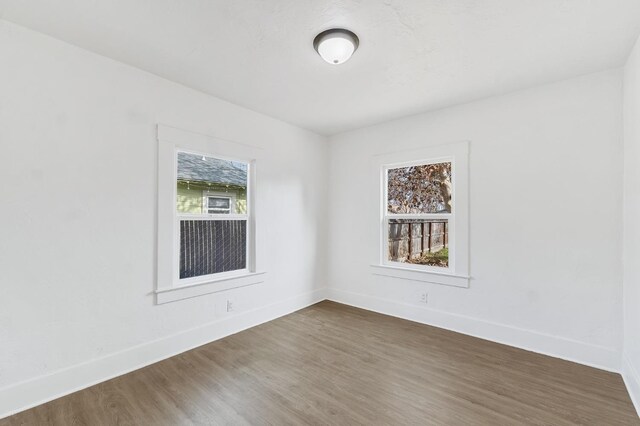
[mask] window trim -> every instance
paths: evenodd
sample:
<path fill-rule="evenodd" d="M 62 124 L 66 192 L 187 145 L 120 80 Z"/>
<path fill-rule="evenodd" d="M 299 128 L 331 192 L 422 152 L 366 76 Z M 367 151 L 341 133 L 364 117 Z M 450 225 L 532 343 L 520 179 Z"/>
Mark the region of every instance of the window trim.
<path fill-rule="evenodd" d="M 158 150 L 158 223 L 156 303 L 160 304 L 248 285 L 258 284 L 265 281 L 265 272 L 257 270 L 257 260 L 255 200 L 257 190 L 256 179 L 256 156 L 262 149 L 235 142 L 220 139 L 159 124 L 157 128 Z M 199 214 L 177 213 L 177 152 L 184 152 L 226 160 L 236 161 L 248 164 L 247 187 L 247 214 L 237 214 L 205 213 Z M 179 222 L 180 218 L 192 220 L 247 220 L 247 263 L 244 269 L 181 279 L 179 277 Z"/>
<path fill-rule="evenodd" d="M 379 231 L 379 239 L 371 265 L 372 274 L 402 279 L 461 287 L 469 287 L 469 186 L 468 182 L 469 168 L 468 159 L 469 145 L 467 141 L 459 142 L 397 152 L 381 154 L 373 157 L 372 162 L 373 173 L 375 173 L 376 195 L 378 205 L 377 222 Z M 450 213 L 406 214 L 388 214 L 387 182 L 389 169 L 417 165 L 443 163 L 441 162 L 452 162 L 452 208 Z M 449 245 L 449 264 L 447 268 L 424 265 L 405 264 L 401 262 L 396 262 L 388 260 L 388 222 L 389 218 L 400 219 L 421 218 L 448 219 Z"/>

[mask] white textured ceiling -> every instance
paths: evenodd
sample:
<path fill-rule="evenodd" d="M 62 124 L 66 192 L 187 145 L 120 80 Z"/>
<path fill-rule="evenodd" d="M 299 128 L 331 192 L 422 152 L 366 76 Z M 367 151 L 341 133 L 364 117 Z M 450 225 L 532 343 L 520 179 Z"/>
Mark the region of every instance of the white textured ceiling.
<path fill-rule="evenodd" d="M 640 30 L 640 0 L 223 0 L 0 0 L 0 17 L 243 106 L 317 132 L 328 135 L 411 114 L 622 65 Z M 331 27 L 345 27 L 357 33 L 362 44 L 350 62 L 337 66 L 325 64 L 312 48 L 312 40 L 318 32 Z"/>

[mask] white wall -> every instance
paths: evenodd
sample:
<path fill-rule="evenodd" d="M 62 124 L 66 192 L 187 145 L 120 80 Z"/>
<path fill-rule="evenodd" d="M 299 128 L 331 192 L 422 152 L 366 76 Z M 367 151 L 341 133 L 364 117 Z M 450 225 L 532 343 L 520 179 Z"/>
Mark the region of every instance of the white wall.
<path fill-rule="evenodd" d="M 624 246 L 624 269 L 623 273 L 624 289 L 624 335 L 623 374 L 636 408 L 640 414 L 640 38 L 628 59 L 624 72 L 624 210 L 624 230 L 623 234 Z"/>
<path fill-rule="evenodd" d="M 335 136 L 330 139 L 330 240 L 329 277 L 331 298 L 365 307 L 613 370 L 619 369 L 622 338 L 622 213 L 622 125 L 621 70 L 612 70 L 425 114 L 418 115 Z M 470 140 L 470 271 L 472 278 L 469 290 L 371 275 L 369 247 L 377 244 L 377 230 L 365 226 L 377 212 L 361 208 L 371 203 L 370 158 L 376 154 L 459 141 Z M 429 293 L 428 306 L 420 305 L 419 296 L 424 287 Z"/>
<path fill-rule="evenodd" d="M 129 369 L 269 319 L 323 298 L 326 263 L 326 204 L 328 153 L 326 138 L 236 106 L 9 23 L 0 20 L 0 201 L 0 415 Z M 157 179 L 157 145 L 154 125 L 160 123 L 266 148 L 266 158 L 260 166 L 261 189 L 268 192 L 272 203 L 267 209 L 268 279 L 264 284 L 158 306 L 154 304 Z M 236 317 L 229 322 L 225 307 L 227 296 L 235 299 Z"/>

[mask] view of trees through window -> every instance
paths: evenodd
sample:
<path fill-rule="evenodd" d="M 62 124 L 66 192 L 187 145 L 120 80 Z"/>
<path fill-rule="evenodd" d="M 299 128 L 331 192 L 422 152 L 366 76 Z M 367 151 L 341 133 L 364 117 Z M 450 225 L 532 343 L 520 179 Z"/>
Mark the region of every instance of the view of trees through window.
<path fill-rule="evenodd" d="M 442 213 L 451 213 L 451 162 L 420 165 L 392 169 L 388 169 L 388 212 L 397 214 Z"/>
<path fill-rule="evenodd" d="M 421 218 L 420 215 L 445 214 L 452 214 L 452 162 L 443 162 L 388 169 L 387 174 L 387 214 L 388 240 L 388 261 L 442 267 L 449 267 L 448 226 L 448 218 L 436 219 L 432 216 Z M 402 218 L 403 214 L 419 215 L 418 217 Z"/>

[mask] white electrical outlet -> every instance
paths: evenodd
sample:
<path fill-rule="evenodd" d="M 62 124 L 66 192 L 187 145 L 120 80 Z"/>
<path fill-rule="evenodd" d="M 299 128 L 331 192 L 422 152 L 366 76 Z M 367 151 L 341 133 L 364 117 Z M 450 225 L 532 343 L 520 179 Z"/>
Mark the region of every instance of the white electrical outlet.
<path fill-rule="evenodd" d="M 426 292 L 422 292 L 420 295 L 420 303 L 428 304 L 428 293 Z"/>
<path fill-rule="evenodd" d="M 232 299 L 228 299 L 227 301 L 226 308 L 227 312 L 233 312 L 234 310 L 234 301 Z"/>

